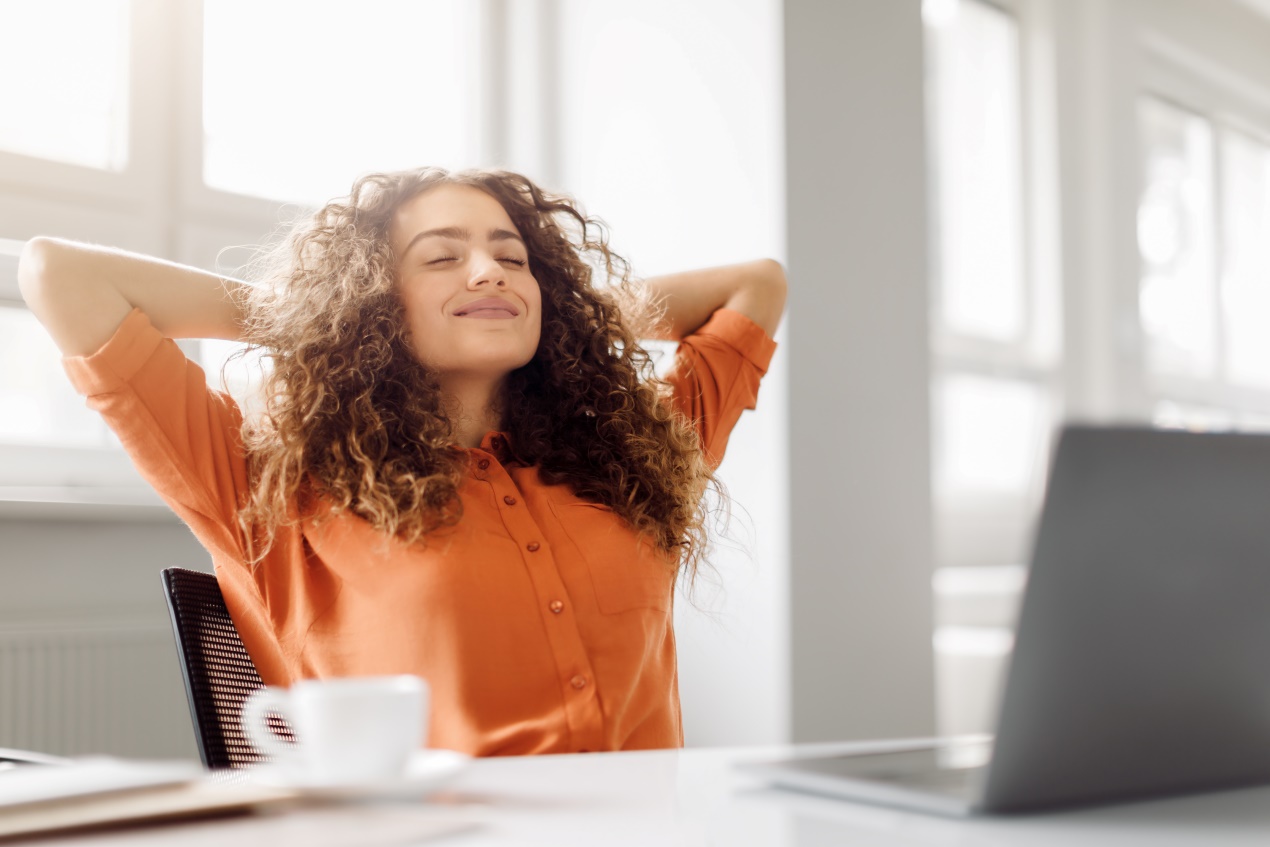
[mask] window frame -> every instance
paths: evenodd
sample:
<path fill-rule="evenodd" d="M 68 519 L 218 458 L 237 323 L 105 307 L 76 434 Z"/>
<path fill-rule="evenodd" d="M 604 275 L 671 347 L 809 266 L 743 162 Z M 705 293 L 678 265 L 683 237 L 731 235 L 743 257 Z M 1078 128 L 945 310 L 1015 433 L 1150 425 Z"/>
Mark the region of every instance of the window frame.
<path fill-rule="evenodd" d="M 35 235 L 52 235 L 119 247 L 225 273 L 232 269 L 218 268 L 216 255 L 226 244 L 260 244 L 278 231 L 281 210 L 290 216 L 306 207 L 214 189 L 202 183 L 202 92 L 203 0 L 174 4 L 158 0 L 129 0 L 128 155 L 123 170 L 111 171 L 0 151 L 0 237 L 7 240 L 8 252 Z M 477 142 L 472 154 L 477 160 L 534 159 L 533 164 L 550 163 L 552 88 L 547 84 L 528 102 L 525 84 L 512 73 L 519 57 L 544 55 L 545 46 L 526 47 L 519 34 L 529 24 L 546 33 L 554 24 L 549 3 L 509 4 L 502 0 L 477 0 L 469 59 L 472 64 L 473 100 L 487 106 L 472 113 L 471 137 Z M 13 510 L 7 505 L 27 503 L 26 510 L 97 503 L 112 507 L 109 514 L 152 516 L 159 501 L 119 448 L 38 446 L 0 442 L 0 515 Z M 16 282 L 16 256 L 0 257 L 0 302 L 25 309 Z M 519 104 L 517 114 L 536 104 L 544 116 L 517 135 L 500 105 L 513 99 Z M 188 355 L 199 360 L 199 341 L 179 342 Z M 514 48 L 514 55 L 496 62 L 486 61 Z"/>
<path fill-rule="evenodd" d="M 1141 144 L 1136 106 L 1142 96 L 1158 97 L 1213 121 L 1217 139 L 1225 128 L 1270 141 L 1270 88 L 1252 73 L 1263 66 L 1245 55 L 1210 52 L 1216 36 L 1198 18 L 1211 10 L 1181 5 L 1164 10 L 1128 4 L 1075 5 L 1055 0 L 979 0 L 1017 13 L 1022 37 L 1023 89 L 1031 98 L 1024 154 L 1030 163 L 1033 194 L 1026 205 L 1032 216 L 1034 260 L 1030 265 L 1061 277 L 1062 353 L 1056 367 L 1056 415 L 1102 424 L 1153 421 L 1158 403 L 1173 402 L 1225 412 L 1234 426 L 1265 428 L 1270 390 L 1192 380 L 1165 379 L 1148 374 L 1138 300 L 1142 274 L 1135 223 L 1142 184 Z M 987 562 L 997 547 L 975 548 L 975 539 L 1010 529 L 1010 523 L 993 523 L 986 507 L 979 528 L 960 525 L 969 538 L 956 548 L 966 554 L 935 575 L 937 627 L 1011 625 L 1026 572 L 996 564 L 975 570 L 975 565 Z M 1002 376 L 1026 375 L 1027 367 L 1011 362 L 1009 351 L 969 350 L 967 368 L 981 370 L 994 361 Z M 978 683 L 957 668 L 939 681 L 940 697 L 979 695 Z M 932 361 L 941 353 L 951 362 L 962 352 L 953 343 L 934 349 Z M 953 639 L 935 645 L 940 670 Z M 1005 657 L 978 658 L 978 669 Z M 946 520 L 937 507 L 935 520 Z"/>
<path fill-rule="evenodd" d="M 1006 666 L 1012 640 L 1012 629 L 1026 580 L 1028 551 L 1041 503 L 1053 433 L 1067 413 L 1067 394 L 1074 375 L 1065 349 L 1070 333 L 1063 282 L 1058 129 L 1053 8 L 1046 0 L 961 0 L 980 3 L 1014 19 L 1016 36 L 1019 158 L 1024 324 L 1017 341 L 1005 342 L 967 336 L 940 325 L 938 269 L 932 261 L 930 321 L 931 409 L 938 410 L 938 394 L 948 377 L 963 376 L 1013 380 L 1033 386 L 1042 395 L 1047 416 L 1033 460 L 1035 469 L 1029 489 L 1021 494 L 978 493 L 941 497 L 936 474 L 944 461 L 940 419 L 931 421 L 932 459 L 931 495 L 934 544 L 931 587 L 935 616 L 931 649 L 934 657 L 938 732 L 988 731 L 995 709 L 994 693 Z M 933 144 L 930 153 L 932 182 L 939 177 Z M 932 257 L 938 257 L 937 229 L 931 226 Z"/>
<path fill-rule="evenodd" d="M 0 150 L 0 191 L 54 192 L 100 206 L 105 202 L 139 210 L 150 207 L 160 200 L 165 164 L 155 128 L 163 125 L 166 104 L 171 96 L 163 72 L 170 33 L 171 12 L 175 7 L 160 0 L 128 0 L 128 97 L 127 120 L 128 156 L 124 168 L 118 171 L 105 170 Z"/>
<path fill-rule="evenodd" d="M 997 341 L 957 332 L 941 324 L 939 267 L 931 263 L 931 390 L 933 395 L 947 377 L 963 376 L 1013 380 L 1033 385 L 1046 399 L 1051 431 L 1062 417 L 1064 376 L 1061 351 L 1062 321 L 1056 317 L 1047 328 L 1044 311 L 1056 316 L 1061 308 L 1060 273 L 1052 259 L 1059 252 L 1056 214 L 1049 209 L 1056 204 L 1056 187 L 1043 176 L 1056 154 L 1054 143 L 1044 141 L 1046 129 L 1054 124 L 1051 98 L 1036 95 L 1040 82 L 1049 76 L 1049 61 L 1036 34 L 1036 4 L 1014 0 L 963 0 L 987 7 L 1014 19 L 1019 73 L 1016 104 L 1018 117 L 1020 201 L 1022 212 L 1023 331 L 1017 341 Z M 1043 488 L 1043 471 L 1030 491 L 1021 497 L 989 494 L 942 498 L 932 484 L 937 543 L 935 569 L 1018 565 Z M 932 467 L 942 465 L 938 435 L 933 432 Z M 937 156 L 931 150 L 931 179 L 938 180 Z M 937 227 L 931 226 L 931 241 L 937 241 Z M 932 244 L 931 256 L 939 257 L 939 250 Z"/>
<path fill-rule="evenodd" d="M 1270 148 L 1270 87 L 1258 84 L 1158 34 L 1149 32 L 1144 39 L 1139 85 L 1134 98 L 1135 105 L 1150 97 L 1192 114 L 1208 122 L 1213 132 L 1213 195 L 1215 218 L 1215 288 L 1213 292 L 1219 356 L 1216 377 L 1206 378 L 1150 373 L 1145 356 L 1146 340 L 1140 330 L 1134 337 L 1136 346 L 1127 358 L 1135 395 L 1141 398 L 1143 416 L 1154 420 L 1156 410 L 1161 404 L 1174 403 L 1229 413 L 1237 429 L 1242 418 L 1270 416 L 1270 388 L 1257 388 L 1232 382 L 1227 378 L 1224 352 L 1227 335 L 1221 307 L 1221 269 L 1224 247 L 1223 199 L 1224 137 L 1229 131 L 1242 134 Z M 1135 239 L 1132 245 L 1135 274 L 1132 279 L 1134 302 L 1141 279 L 1141 263 Z M 1135 181 L 1135 207 L 1142 190 L 1140 161 Z"/>

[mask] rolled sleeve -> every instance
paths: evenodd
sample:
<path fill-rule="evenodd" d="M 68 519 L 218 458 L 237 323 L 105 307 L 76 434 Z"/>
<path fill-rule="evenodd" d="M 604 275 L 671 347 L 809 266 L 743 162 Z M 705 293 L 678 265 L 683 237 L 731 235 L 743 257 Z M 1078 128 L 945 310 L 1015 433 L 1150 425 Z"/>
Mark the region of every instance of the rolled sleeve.
<path fill-rule="evenodd" d="M 696 428 L 708 460 L 716 466 L 722 460 L 731 431 L 743 411 L 755 407 L 759 384 L 769 365 L 777 346 L 762 328 L 741 313 L 728 309 L 719 309 L 702 327 L 680 342 L 674 368 L 667 378 L 672 388 L 671 402 Z"/>
<path fill-rule="evenodd" d="M 81 394 L 88 397 L 117 391 L 124 387 L 142 368 L 166 339 L 152 324 L 147 316 L 135 308 L 123 321 L 109 340 L 97 351 L 91 355 L 63 358 L 63 366 L 74 388 Z"/>
<path fill-rule="evenodd" d="M 231 397 L 208 387 L 203 369 L 187 358 L 174 341 L 163 336 L 142 311 L 133 310 L 104 345 L 91 355 L 65 358 L 62 365 L 75 388 L 113 430 L 141 474 L 188 525 L 213 555 L 240 561 L 244 556 L 243 537 L 236 518 L 240 499 L 247 490 L 247 466 L 241 443 L 242 414 Z"/>

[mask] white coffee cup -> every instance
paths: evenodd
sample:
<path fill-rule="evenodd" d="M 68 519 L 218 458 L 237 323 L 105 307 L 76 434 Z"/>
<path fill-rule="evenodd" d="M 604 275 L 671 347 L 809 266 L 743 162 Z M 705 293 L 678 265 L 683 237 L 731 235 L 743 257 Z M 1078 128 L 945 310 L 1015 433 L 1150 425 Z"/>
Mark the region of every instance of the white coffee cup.
<path fill-rule="evenodd" d="M 268 687 L 253 692 L 243 706 L 242 725 L 252 743 L 292 777 L 315 783 L 351 783 L 397 777 L 403 773 L 410 755 L 423 745 L 428 713 L 428 688 L 418 676 L 402 675 L 297 681 L 288 689 Z M 274 711 L 287 719 L 296 737 L 295 743 L 283 741 L 266 724 L 266 714 Z"/>

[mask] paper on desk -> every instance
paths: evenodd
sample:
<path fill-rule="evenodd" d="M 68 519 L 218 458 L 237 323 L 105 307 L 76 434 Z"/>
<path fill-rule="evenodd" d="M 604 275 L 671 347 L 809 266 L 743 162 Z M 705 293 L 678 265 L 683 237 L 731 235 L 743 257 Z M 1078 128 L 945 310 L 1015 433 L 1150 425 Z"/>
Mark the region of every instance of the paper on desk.
<path fill-rule="evenodd" d="M 305 847 L 401 847 L 405 845 L 445 843 L 450 836 L 469 832 L 482 822 L 464 810 L 441 810 L 423 805 L 342 804 L 311 806 L 306 804 L 293 809 L 287 808 L 277 813 L 223 817 L 197 822 L 177 822 L 172 825 L 120 828 L 39 838 L 40 847 L 168 847 L 176 843 L 184 847 L 225 847 L 229 845 L 301 845 Z"/>
<path fill-rule="evenodd" d="M 293 793 L 245 786 L 210 785 L 201 766 L 191 762 L 142 762 L 101 757 L 74 760 L 65 765 L 22 765 L 0 772 L 0 838 L 114 823 L 229 813 L 294 797 Z"/>
<path fill-rule="evenodd" d="M 0 771 L 0 814 L 10 808 L 41 802 L 166 785 L 187 783 L 200 778 L 203 772 L 199 765 L 191 762 L 136 762 L 104 757 L 77 759 L 65 765 L 20 765 Z"/>
<path fill-rule="evenodd" d="M 320 808 L 306 804 L 290 814 L 290 803 L 301 799 L 294 791 L 231 778 L 236 774 L 209 774 L 193 763 L 161 763 L 100 759 L 78 760 L 67 766 L 26 765 L 0 774 L 0 844 L 16 837 L 66 832 L 68 845 L 84 843 L 74 833 L 111 825 L 111 832 L 93 832 L 91 843 L 168 845 L 173 832 L 166 827 L 117 830 L 120 824 L 148 824 L 227 815 L 254 810 L 283 808 L 284 814 L 216 821 L 180 828 L 182 844 L 224 846 L 240 835 L 256 843 L 303 843 L 308 847 L 356 843 L 366 847 L 436 839 L 469 829 L 478 822 L 465 812 L 417 804 L 386 806 L 368 804 Z"/>
<path fill-rule="evenodd" d="M 229 786 L 199 781 L 168 784 L 52 800 L 0 809 L 0 840 L 21 836 L 127 823 L 146 823 L 244 812 L 294 799 L 294 793 L 245 785 Z"/>

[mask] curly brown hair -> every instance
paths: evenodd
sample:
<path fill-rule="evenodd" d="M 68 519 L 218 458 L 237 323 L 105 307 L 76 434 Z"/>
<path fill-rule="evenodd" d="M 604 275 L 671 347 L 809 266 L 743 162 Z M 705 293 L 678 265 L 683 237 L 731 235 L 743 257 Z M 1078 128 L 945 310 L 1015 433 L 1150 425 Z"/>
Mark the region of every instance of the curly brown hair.
<path fill-rule="evenodd" d="M 244 426 L 244 440 L 253 482 L 239 516 L 255 562 L 264 557 L 282 526 L 347 511 L 405 543 L 425 543 L 428 533 L 460 521 L 463 509 L 457 492 L 470 460 L 453 439 L 436 374 L 417 359 L 397 291 L 397 263 L 388 234 L 400 205 L 437 185 L 456 184 L 482 189 L 501 203 L 523 238 L 542 294 L 542 337 L 532 361 L 508 374 L 502 399 L 503 418 L 518 460 L 537 467 L 544 483 L 569 485 L 577 496 L 608 506 L 694 578 L 706 544 L 704 493 L 719 487 L 692 425 L 666 403 L 666 384 L 654 377 L 649 355 L 637 338 L 654 316 L 631 277 L 629 264 L 609 248 L 604 223 L 583 213 L 570 196 L 546 193 L 525 176 L 507 171 L 426 169 L 368 175 L 358 180 L 347 197 L 333 201 L 295 229 L 278 251 L 266 284 L 251 289 L 246 306 L 246 339 L 273 363 L 263 383 L 264 413 Z M 607 286 L 593 282 L 599 272 Z"/>

